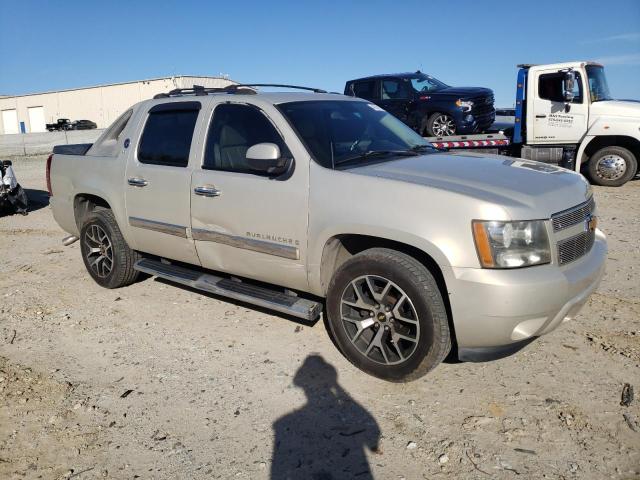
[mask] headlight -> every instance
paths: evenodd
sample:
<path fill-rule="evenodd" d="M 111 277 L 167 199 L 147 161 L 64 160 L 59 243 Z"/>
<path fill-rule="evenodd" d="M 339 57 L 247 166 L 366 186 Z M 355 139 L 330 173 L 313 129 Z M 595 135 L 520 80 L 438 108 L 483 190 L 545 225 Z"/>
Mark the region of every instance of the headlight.
<path fill-rule="evenodd" d="M 458 107 L 462 107 L 463 111 L 469 111 L 472 109 L 473 105 L 473 101 L 467 101 L 459 99 L 455 102 Z"/>
<path fill-rule="evenodd" d="M 549 263 L 551 259 L 548 237 L 544 220 L 507 222 L 499 221 L 472 221 L 474 239 L 480 263 L 485 268 L 516 268 Z"/>

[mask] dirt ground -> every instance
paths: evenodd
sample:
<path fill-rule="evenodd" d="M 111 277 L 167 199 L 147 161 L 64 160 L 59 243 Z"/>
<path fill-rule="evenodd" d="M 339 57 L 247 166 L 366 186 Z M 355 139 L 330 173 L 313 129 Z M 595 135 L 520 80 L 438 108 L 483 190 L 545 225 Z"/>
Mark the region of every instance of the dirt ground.
<path fill-rule="evenodd" d="M 45 193 L 44 158 L 15 159 L 15 172 L 32 200 L 34 210 L 27 216 L 0 217 L 0 478 L 239 479 L 287 478 L 284 471 L 292 465 L 295 478 L 338 479 L 385 479 L 640 478 L 640 397 L 627 407 L 620 405 L 623 385 L 629 382 L 640 396 L 640 179 L 617 189 L 594 188 L 602 229 L 608 234 L 610 250 L 606 278 L 577 318 L 510 358 L 483 364 L 447 363 L 413 384 L 384 383 L 355 369 L 336 351 L 321 321 L 312 326 L 150 279 L 119 290 L 103 290 L 86 274 L 77 245 L 62 247 L 63 233 L 52 218 Z"/>

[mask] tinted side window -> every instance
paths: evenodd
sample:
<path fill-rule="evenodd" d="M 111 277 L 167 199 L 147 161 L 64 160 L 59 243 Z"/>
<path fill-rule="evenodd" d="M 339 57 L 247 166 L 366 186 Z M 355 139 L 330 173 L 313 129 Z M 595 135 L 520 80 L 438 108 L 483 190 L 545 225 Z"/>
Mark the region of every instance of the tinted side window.
<path fill-rule="evenodd" d="M 377 98 L 375 89 L 376 83 L 374 79 L 370 81 L 355 82 L 351 85 L 353 90 L 353 94 L 358 97 L 370 100 L 373 100 Z"/>
<path fill-rule="evenodd" d="M 546 99 L 555 102 L 564 102 L 565 74 L 561 72 L 540 75 L 538 86 L 538 94 L 541 99 Z M 574 96 L 572 103 L 582 103 L 582 81 L 579 73 L 575 71 L 575 79 L 573 92 Z"/>
<path fill-rule="evenodd" d="M 382 82 L 382 99 L 410 99 L 413 89 L 411 85 L 409 80 L 405 79 L 387 79 Z"/>
<path fill-rule="evenodd" d="M 138 160 L 142 163 L 181 167 L 187 166 L 194 129 L 199 111 L 195 110 L 162 110 L 150 112 L 143 131 L 138 152 Z"/>
<path fill-rule="evenodd" d="M 273 143 L 279 146 L 282 155 L 288 155 L 288 151 L 281 137 L 275 128 L 262 112 L 251 106 L 235 104 L 222 104 L 215 108 L 208 133 L 203 168 L 246 173 L 257 173 L 250 169 L 245 158 L 247 150 L 252 146 L 259 143 Z"/>

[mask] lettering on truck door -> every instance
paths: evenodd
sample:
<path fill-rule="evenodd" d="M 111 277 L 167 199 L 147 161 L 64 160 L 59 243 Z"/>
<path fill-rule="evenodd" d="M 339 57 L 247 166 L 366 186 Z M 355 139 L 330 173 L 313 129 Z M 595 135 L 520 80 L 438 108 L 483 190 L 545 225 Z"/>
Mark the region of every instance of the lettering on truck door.
<path fill-rule="evenodd" d="M 579 72 L 575 72 L 574 97 L 572 101 L 567 104 L 564 97 L 565 81 L 565 72 L 556 70 L 543 70 L 536 73 L 534 78 L 533 113 L 529 115 L 528 122 L 529 128 L 533 135 L 528 138 L 535 143 L 557 144 L 561 143 L 574 144 L 579 143 L 586 131 L 588 116 L 588 99 L 585 93 L 584 78 Z"/>

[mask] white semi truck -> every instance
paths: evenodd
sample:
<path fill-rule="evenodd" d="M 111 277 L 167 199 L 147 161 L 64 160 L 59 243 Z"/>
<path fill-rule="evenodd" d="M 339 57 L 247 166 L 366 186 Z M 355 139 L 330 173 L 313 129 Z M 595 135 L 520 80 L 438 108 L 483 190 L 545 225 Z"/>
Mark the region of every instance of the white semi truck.
<path fill-rule="evenodd" d="M 621 186 L 637 175 L 640 156 L 640 102 L 631 100 L 614 100 L 610 94 L 603 66 L 593 62 L 568 62 L 563 63 L 540 65 L 520 64 L 517 78 L 515 120 L 512 126 L 502 126 L 493 133 L 450 137 L 431 137 L 427 138 L 436 148 L 457 149 L 492 149 L 501 154 L 554 164 L 583 173 L 595 184 L 605 186 Z"/>

